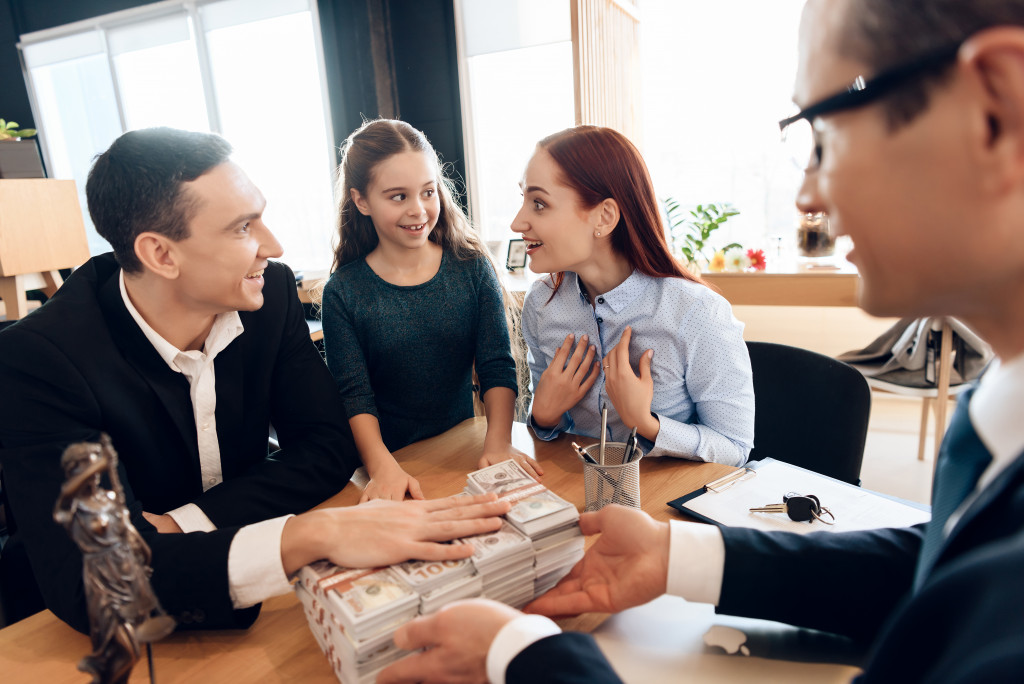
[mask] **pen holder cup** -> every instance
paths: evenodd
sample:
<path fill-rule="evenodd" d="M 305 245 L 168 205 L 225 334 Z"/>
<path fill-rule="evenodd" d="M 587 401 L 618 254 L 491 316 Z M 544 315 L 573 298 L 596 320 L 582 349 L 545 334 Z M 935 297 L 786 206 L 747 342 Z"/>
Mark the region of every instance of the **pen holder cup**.
<path fill-rule="evenodd" d="M 626 444 L 618 442 L 605 442 L 605 465 L 600 465 L 599 443 L 587 447 L 583 450 L 598 463 L 592 464 L 581 458 L 584 474 L 585 496 L 585 510 L 589 512 L 596 511 L 610 504 L 616 504 L 639 509 L 641 505 L 639 478 L 639 464 L 644 454 L 637 446 L 636 455 L 629 463 L 621 463 L 625 452 Z"/>

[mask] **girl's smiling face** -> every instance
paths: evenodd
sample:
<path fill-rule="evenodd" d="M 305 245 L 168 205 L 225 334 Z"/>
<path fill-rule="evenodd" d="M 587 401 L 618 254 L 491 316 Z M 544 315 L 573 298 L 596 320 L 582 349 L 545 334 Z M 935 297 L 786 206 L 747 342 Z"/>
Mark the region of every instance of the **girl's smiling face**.
<path fill-rule="evenodd" d="M 419 248 L 426 244 L 430 233 L 435 227 L 440 211 L 440 199 L 438 194 L 436 169 L 432 159 L 425 152 L 407 151 L 392 155 L 377 165 L 364 195 L 355 189 L 351 189 L 351 197 L 359 212 L 370 217 L 381 243 L 409 249 Z"/>

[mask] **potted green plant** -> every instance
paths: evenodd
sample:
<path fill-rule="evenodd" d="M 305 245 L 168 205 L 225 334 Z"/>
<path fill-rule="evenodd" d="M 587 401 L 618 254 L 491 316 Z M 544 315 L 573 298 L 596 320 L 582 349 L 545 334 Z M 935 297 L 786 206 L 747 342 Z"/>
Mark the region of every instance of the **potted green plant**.
<path fill-rule="evenodd" d="M 699 204 L 693 209 L 685 213 L 680 204 L 673 197 L 667 197 L 664 201 L 667 222 L 673 250 L 680 255 L 690 268 L 698 271 L 704 268 L 711 260 L 711 256 L 717 251 L 725 252 L 735 248 L 741 248 L 741 244 L 733 242 L 717 250 L 712 247 L 709 241 L 713 233 L 731 217 L 740 214 L 730 203 L 719 203 Z"/>
<path fill-rule="evenodd" d="M 30 178 L 38 178 L 46 176 L 44 170 L 36 140 L 31 138 L 37 134 L 36 129 L 20 129 L 18 123 L 0 118 L 0 178 L 7 179 Z"/>
<path fill-rule="evenodd" d="M 37 131 L 34 129 L 23 129 L 19 130 L 19 123 L 12 121 L 7 121 L 0 117 L 0 141 L 15 140 L 23 138 L 28 138 L 36 135 Z"/>

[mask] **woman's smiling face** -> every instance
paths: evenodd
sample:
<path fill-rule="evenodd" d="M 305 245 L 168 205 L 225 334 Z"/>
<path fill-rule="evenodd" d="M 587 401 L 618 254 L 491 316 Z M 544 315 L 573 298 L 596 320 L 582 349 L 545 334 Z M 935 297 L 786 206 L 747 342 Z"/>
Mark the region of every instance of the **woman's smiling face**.
<path fill-rule="evenodd" d="M 514 232 L 521 234 L 527 245 L 531 271 L 549 273 L 564 271 L 578 271 L 593 258 L 595 242 L 594 211 L 581 207 L 578 193 L 560 181 L 562 170 L 546 150 L 538 147 L 526 168 L 521 184 L 523 203 L 511 226 Z"/>

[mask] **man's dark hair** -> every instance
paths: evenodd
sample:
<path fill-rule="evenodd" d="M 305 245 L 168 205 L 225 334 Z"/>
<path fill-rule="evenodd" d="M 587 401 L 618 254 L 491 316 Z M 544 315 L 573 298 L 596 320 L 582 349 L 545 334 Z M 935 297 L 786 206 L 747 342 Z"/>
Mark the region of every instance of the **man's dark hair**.
<path fill-rule="evenodd" d="M 999 26 L 1024 26 L 1024 0 L 853 0 L 848 6 L 847 29 L 840 42 L 839 51 L 843 55 L 865 63 L 872 69 L 870 75 L 958 43 L 984 29 Z M 951 65 L 946 65 L 918 80 L 896 90 L 883 100 L 892 129 L 907 123 L 927 108 L 931 89 L 945 81 L 951 72 Z"/>
<path fill-rule="evenodd" d="M 194 180 L 212 168 L 227 161 L 232 149 L 228 142 L 216 134 L 184 131 L 165 127 L 131 131 L 118 138 L 107 151 L 97 157 L 89 174 L 86 189 L 89 211 L 97 232 L 112 245 L 115 257 L 126 273 L 141 272 L 142 266 L 134 251 L 135 238 L 142 232 L 156 232 L 176 241 L 189 237 L 188 223 L 195 210 L 194 200 L 182 191 L 182 184 Z"/>

